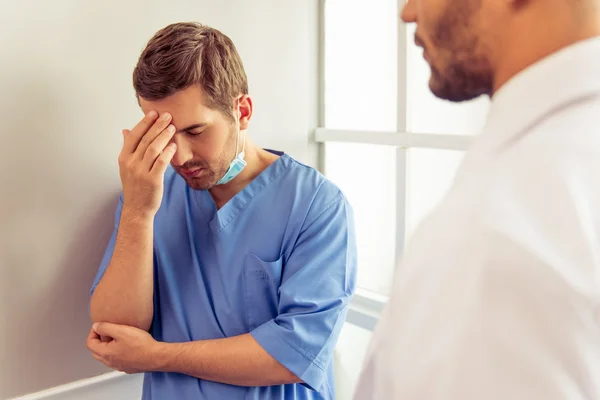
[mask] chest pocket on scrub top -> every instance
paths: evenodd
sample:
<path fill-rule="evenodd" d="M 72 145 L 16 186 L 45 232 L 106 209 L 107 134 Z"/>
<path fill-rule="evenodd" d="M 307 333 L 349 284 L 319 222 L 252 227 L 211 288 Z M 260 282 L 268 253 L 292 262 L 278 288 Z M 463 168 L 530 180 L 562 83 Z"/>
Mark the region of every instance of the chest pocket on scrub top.
<path fill-rule="evenodd" d="M 283 256 L 276 261 L 268 262 L 262 260 L 253 254 L 247 254 L 245 258 L 244 273 L 244 279 L 246 307 L 246 317 L 249 330 L 253 330 L 264 323 L 274 318 L 278 315 L 279 296 L 279 290 L 283 266 Z"/>

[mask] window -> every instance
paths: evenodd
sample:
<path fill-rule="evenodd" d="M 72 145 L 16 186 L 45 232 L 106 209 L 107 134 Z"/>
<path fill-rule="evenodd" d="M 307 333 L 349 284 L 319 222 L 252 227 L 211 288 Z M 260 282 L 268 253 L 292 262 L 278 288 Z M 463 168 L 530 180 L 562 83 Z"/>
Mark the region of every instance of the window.
<path fill-rule="evenodd" d="M 333 129 L 343 129 L 389 131 L 396 131 L 397 95 L 397 11 L 396 0 L 326 0 L 324 12 L 325 26 L 324 55 L 325 127 Z"/>
<path fill-rule="evenodd" d="M 392 146 L 332 142 L 325 145 L 326 154 L 324 171 L 328 178 L 335 182 L 345 194 L 354 211 L 358 251 L 358 264 L 364 267 L 358 269 L 358 282 L 362 289 L 377 293 L 388 294 L 391 288 L 389 277 L 393 274 L 395 261 L 396 237 L 396 171 L 396 148 Z"/>
<path fill-rule="evenodd" d="M 457 104 L 437 99 L 428 89 L 430 69 L 422 57 L 422 51 L 414 45 L 414 26 L 406 26 L 399 19 L 399 10 L 406 0 L 321 0 L 323 28 L 322 43 L 323 121 L 315 136 L 324 148 L 322 171 L 344 191 L 354 210 L 357 233 L 358 257 L 358 289 L 352 303 L 336 349 L 336 383 L 338 400 L 351 399 L 373 329 L 391 290 L 395 268 L 400 264 L 405 245 L 417 226 L 445 195 L 452 184 L 455 173 L 474 134 L 482 127 L 488 106 L 486 98 Z"/>
<path fill-rule="evenodd" d="M 393 132 L 397 131 L 397 69 L 397 29 L 398 25 L 396 0 L 325 0 L 324 5 L 325 36 L 324 61 L 324 125 L 329 131 L 340 130 L 365 131 L 374 133 Z M 388 294 L 391 288 L 389 276 L 394 272 L 396 245 L 396 147 L 377 144 L 369 144 L 328 142 L 325 146 L 325 163 L 322 167 L 326 175 L 339 186 L 348 198 L 354 210 L 357 236 L 359 265 L 364 266 L 358 270 L 358 281 L 361 289 L 376 293 Z"/>
<path fill-rule="evenodd" d="M 486 98 L 457 104 L 438 99 L 429 91 L 430 68 L 422 58 L 422 50 L 414 45 L 414 25 L 405 25 L 398 18 L 405 0 L 322 0 L 323 25 L 322 36 L 323 126 L 317 129 L 317 141 L 323 144 L 325 150 L 322 168 L 326 176 L 340 186 L 353 206 L 356 220 L 359 268 L 357 301 L 361 303 L 360 312 L 349 314 L 347 323 L 360 325 L 365 319 L 355 317 L 362 312 L 369 312 L 365 304 L 381 306 L 389 295 L 395 269 L 400 263 L 406 242 L 416 227 L 443 197 L 452 184 L 454 175 L 474 134 L 482 127 L 488 106 Z"/>

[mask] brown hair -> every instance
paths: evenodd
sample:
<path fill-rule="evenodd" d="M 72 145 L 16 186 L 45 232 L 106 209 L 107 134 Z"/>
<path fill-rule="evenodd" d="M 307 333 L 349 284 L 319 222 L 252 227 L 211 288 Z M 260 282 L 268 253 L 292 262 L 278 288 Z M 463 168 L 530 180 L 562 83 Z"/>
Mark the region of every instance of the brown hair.
<path fill-rule="evenodd" d="M 233 100 L 240 95 L 248 94 L 247 77 L 240 57 L 231 39 L 216 29 L 194 22 L 183 22 L 169 25 L 159 31 L 152 37 L 143 51 L 133 72 L 133 84 L 137 96 L 150 101 L 160 100 L 192 85 L 199 84 L 203 90 L 208 107 L 219 110 L 229 117 L 233 117 Z"/>

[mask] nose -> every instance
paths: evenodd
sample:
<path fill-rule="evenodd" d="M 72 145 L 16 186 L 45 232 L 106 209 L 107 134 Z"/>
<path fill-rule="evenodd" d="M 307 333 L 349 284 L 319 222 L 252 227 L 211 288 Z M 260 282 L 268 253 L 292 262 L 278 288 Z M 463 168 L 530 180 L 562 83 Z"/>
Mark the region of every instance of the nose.
<path fill-rule="evenodd" d="M 177 145 L 177 149 L 171 161 L 172 164 L 176 166 L 180 166 L 191 160 L 193 157 L 191 149 L 189 145 L 185 139 L 182 135 L 175 134 L 171 141 Z"/>
<path fill-rule="evenodd" d="M 400 16 L 401 20 L 405 23 L 416 23 L 417 21 L 416 8 L 416 1 L 418 0 L 408 0 L 403 8 Z"/>

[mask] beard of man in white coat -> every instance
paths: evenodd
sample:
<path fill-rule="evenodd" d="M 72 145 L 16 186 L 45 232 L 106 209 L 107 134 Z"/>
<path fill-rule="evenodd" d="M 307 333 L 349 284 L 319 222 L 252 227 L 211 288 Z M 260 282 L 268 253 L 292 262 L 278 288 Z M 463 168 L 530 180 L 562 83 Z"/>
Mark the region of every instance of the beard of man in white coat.
<path fill-rule="evenodd" d="M 430 89 L 437 97 L 457 102 L 488 94 L 492 101 L 486 124 L 467 153 L 449 192 L 414 233 L 394 280 L 392 294 L 375 331 L 357 385 L 355 399 L 430 400 L 600 400 L 600 38 L 600 2 L 591 0 L 409 0 L 402 12 L 403 21 L 417 24 L 415 42 L 424 48 L 424 55 L 431 68 Z"/>

